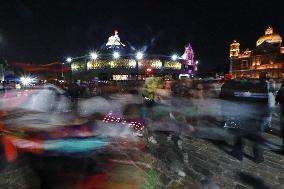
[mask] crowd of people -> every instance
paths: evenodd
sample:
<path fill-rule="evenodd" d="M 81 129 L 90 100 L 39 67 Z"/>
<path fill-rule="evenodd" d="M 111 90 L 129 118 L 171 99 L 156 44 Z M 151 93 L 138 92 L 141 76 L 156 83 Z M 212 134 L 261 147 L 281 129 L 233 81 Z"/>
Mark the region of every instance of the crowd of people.
<path fill-rule="evenodd" d="M 248 139 L 254 142 L 253 151 L 256 158 L 259 162 L 263 161 L 262 153 L 262 149 L 265 145 L 265 141 L 261 133 L 271 127 L 272 119 L 279 103 L 280 111 L 275 113 L 280 113 L 280 130 L 283 138 L 284 134 L 284 85 L 279 89 L 276 82 L 272 80 L 206 80 L 191 80 L 187 79 L 171 80 L 166 80 L 157 78 L 149 78 L 144 81 L 106 81 L 80 82 L 76 80 L 70 82 L 66 82 L 53 81 L 52 84 L 64 90 L 65 95 L 69 97 L 72 107 L 75 109 L 80 98 L 90 98 L 96 96 L 102 96 L 117 93 L 123 94 L 127 93 L 141 96 L 142 102 L 147 108 L 143 108 L 144 115 L 155 114 L 154 106 L 158 105 L 170 105 L 172 109 L 167 114 L 168 117 L 172 116 L 176 121 L 178 116 L 186 126 L 187 131 L 191 134 L 198 130 L 202 122 L 206 121 L 220 125 L 229 130 L 233 136 L 234 140 L 233 148 L 230 154 L 241 160 L 242 158 L 243 139 Z M 190 105 L 182 109 L 183 105 L 180 101 L 187 101 Z M 284 151 L 284 141 L 283 139 L 282 151 Z M 4 87 L 0 87 L 0 90 L 4 90 Z M 258 100 L 262 100 L 261 104 Z"/>
<path fill-rule="evenodd" d="M 242 79 L 238 80 L 213 81 L 195 80 L 189 80 L 184 79 L 172 81 L 170 87 L 166 87 L 166 82 L 162 85 L 150 86 L 143 95 L 154 102 L 163 102 L 162 99 L 166 96 L 161 93 L 159 89 L 162 88 L 169 91 L 167 98 L 171 95 L 172 103 L 183 97 L 184 104 L 186 99 L 190 101 L 190 108 L 184 108 L 184 113 L 178 112 L 179 115 L 183 114 L 182 116 L 185 123 L 188 127 L 188 131 L 198 131 L 201 124 L 199 123 L 207 120 L 222 126 L 232 135 L 232 150 L 227 153 L 242 161 L 244 154 L 243 149 L 245 140 L 252 142 L 252 152 L 255 162 L 259 163 L 264 161 L 263 156 L 264 149 L 275 150 L 283 154 L 284 150 L 284 107 L 284 84 L 279 88 L 279 84 L 272 80 L 261 79 L 257 80 Z M 271 141 L 267 140 L 263 134 L 263 132 L 275 130 L 277 136 L 282 136 L 282 147 L 278 144 L 274 143 L 275 147 L 271 148 Z M 275 114 L 280 116 L 280 127 L 271 124 L 276 119 Z M 182 107 L 182 104 L 177 104 L 176 107 Z"/>

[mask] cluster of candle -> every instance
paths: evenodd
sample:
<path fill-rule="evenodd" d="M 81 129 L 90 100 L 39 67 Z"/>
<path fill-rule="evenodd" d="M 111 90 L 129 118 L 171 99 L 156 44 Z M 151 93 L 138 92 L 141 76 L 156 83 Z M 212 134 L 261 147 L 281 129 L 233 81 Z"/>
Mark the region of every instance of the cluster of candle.
<path fill-rule="evenodd" d="M 143 130 L 145 126 L 141 123 L 138 121 L 127 121 L 126 119 L 118 117 L 113 116 L 112 113 L 110 113 L 104 117 L 103 120 L 104 123 L 110 123 L 108 122 L 116 123 L 120 123 L 136 130 L 137 131 L 141 131 Z"/>

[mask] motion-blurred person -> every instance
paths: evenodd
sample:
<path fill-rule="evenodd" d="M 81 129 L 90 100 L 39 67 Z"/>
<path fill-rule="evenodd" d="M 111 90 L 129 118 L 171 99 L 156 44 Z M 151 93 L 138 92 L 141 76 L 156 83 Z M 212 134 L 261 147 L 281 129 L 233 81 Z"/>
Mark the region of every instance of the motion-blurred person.
<path fill-rule="evenodd" d="M 80 91 L 80 96 L 84 98 L 84 97 L 88 97 L 89 95 L 88 85 L 87 82 L 81 82 L 80 87 L 79 85 Z"/>
<path fill-rule="evenodd" d="M 261 128 L 263 124 L 264 119 L 267 115 L 269 111 L 268 98 L 267 83 L 263 81 L 256 81 L 240 80 L 242 81 L 227 80 L 222 87 L 221 92 L 221 99 L 223 99 L 222 106 L 222 113 L 224 117 L 224 127 L 228 129 L 230 133 L 234 135 L 234 141 L 233 148 L 230 154 L 235 157 L 239 160 L 243 160 L 243 139 L 247 139 L 253 142 L 253 149 L 254 159 L 256 163 L 264 162 L 263 155 L 263 150 L 261 145 L 264 144 L 264 140 L 261 134 Z"/>
<path fill-rule="evenodd" d="M 4 92 L 4 89 L 5 91 L 4 85 L 2 81 L 0 81 L 0 92 Z"/>
<path fill-rule="evenodd" d="M 76 110 L 78 102 L 78 100 L 80 93 L 80 86 L 77 84 L 77 80 L 75 80 L 69 85 L 68 89 L 68 93 L 71 99 L 72 104 L 73 106 L 73 110 Z"/>
<path fill-rule="evenodd" d="M 203 119 L 202 114 L 202 108 L 203 110 L 205 105 L 204 100 L 204 87 L 202 83 L 198 81 L 194 81 L 188 90 L 189 92 L 190 99 L 191 105 L 191 111 L 189 112 L 188 119 L 191 125 L 196 126 L 198 126 L 200 121 Z"/>
<path fill-rule="evenodd" d="M 142 96 L 143 104 L 147 106 L 148 107 L 154 106 L 159 100 L 159 95 L 157 95 L 157 90 L 163 88 L 162 79 L 158 77 L 150 77 L 146 79 L 145 84 L 142 90 Z"/>
<path fill-rule="evenodd" d="M 275 84 L 275 82 L 271 79 L 267 81 L 268 93 L 268 100 L 269 108 L 269 112 L 267 116 L 267 117 L 264 118 L 264 122 L 263 126 L 262 131 L 266 130 L 270 130 L 271 129 L 272 115 L 276 103 L 275 102 L 275 97 L 277 92 Z"/>
<path fill-rule="evenodd" d="M 276 104 L 280 104 L 280 125 L 281 129 L 282 141 L 282 148 L 281 150 L 283 155 L 284 153 L 284 82 L 283 82 L 280 88 L 277 93 L 276 98 L 275 97 Z"/>

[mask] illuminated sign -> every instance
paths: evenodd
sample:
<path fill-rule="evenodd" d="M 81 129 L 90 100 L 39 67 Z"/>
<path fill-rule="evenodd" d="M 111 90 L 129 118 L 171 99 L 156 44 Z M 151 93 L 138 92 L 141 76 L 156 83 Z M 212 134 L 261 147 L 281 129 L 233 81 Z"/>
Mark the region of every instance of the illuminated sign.
<path fill-rule="evenodd" d="M 169 69 L 181 69 L 181 63 L 180 62 L 168 61 L 166 63 L 165 61 L 164 68 Z"/>
<path fill-rule="evenodd" d="M 113 80 L 128 80 L 128 75 L 113 75 Z"/>
<path fill-rule="evenodd" d="M 190 78 L 190 75 L 188 74 L 179 74 L 179 79 L 186 78 Z"/>

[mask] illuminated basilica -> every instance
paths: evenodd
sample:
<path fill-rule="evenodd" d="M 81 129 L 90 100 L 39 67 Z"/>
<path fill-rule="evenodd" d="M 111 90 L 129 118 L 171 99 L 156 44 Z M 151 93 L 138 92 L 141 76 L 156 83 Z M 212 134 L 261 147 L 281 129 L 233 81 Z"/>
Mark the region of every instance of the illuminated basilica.
<path fill-rule="evenodd" d="M 278 34 L 274 32 L 272 27 L 268 27 L 265 31 L 263 36 L 259 37 L 256 43 L 256 48 L 253 50 L 247 49 L 244 51 L 240 51 L 240 43 L 235 40 L 231 43 L 230 48 L 230 72 L 234 78 L 269 78 L 278 80 L 284 77 L 284 47 L 281 47 L 282 37 Z"/>
<path fill-rule="evenodd" d="M 96 57 L 96 59 L 79 59 L 81 60 L 74 59 L 71 64 L 72 77 L 83 80 L 89 80 L 95 77 L 97 77 L 102 80 L 141 80 L 148 76 L 156 75 L 161 76 L 168 76 L 172 78 L 176 78 L 184 75 L 188 75 L 193 77 L 197 70 L 196 64 L 194 60 L 194 56 L 193 51 L 190 44 L 185 47 L 185 51 L 183 55 L 179 56 L 175 54 L 172 56 L 163 56 L 147 54 L 146 55 L 142 52 L 138 55 L 135 56 L 135 53 L 139 54 L 140 53 L 130 51 L 133 48 L 130 48 L 126 45 L 122 43 L 118 35 L 118 31 L 115 31 L 114 35 L 113 35 L 108 38 L 108 42 L 104 45 Z"/>

